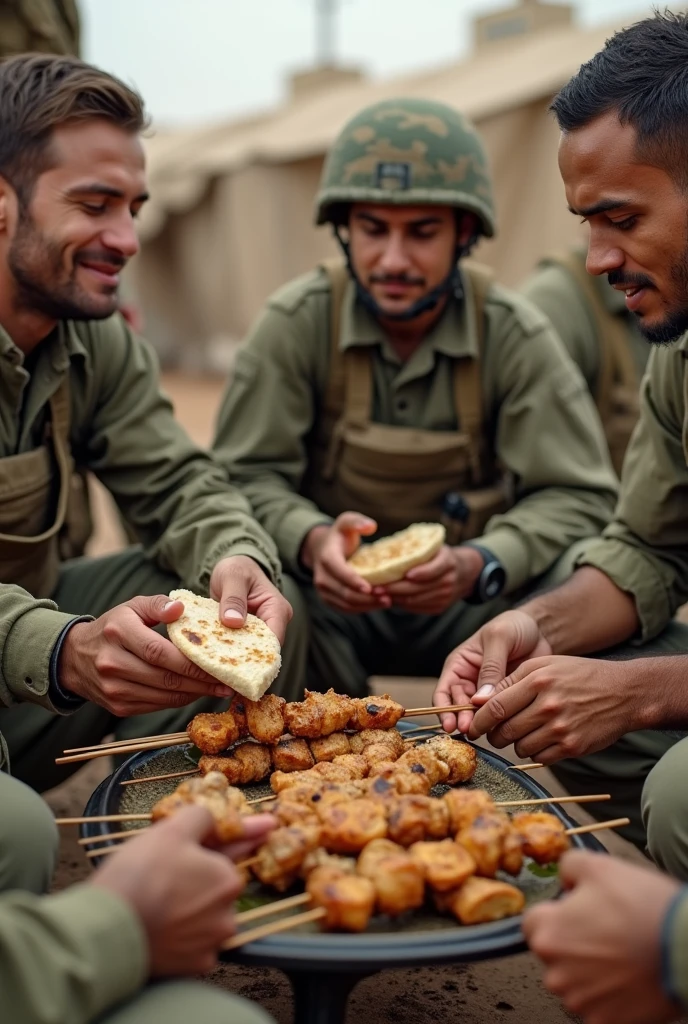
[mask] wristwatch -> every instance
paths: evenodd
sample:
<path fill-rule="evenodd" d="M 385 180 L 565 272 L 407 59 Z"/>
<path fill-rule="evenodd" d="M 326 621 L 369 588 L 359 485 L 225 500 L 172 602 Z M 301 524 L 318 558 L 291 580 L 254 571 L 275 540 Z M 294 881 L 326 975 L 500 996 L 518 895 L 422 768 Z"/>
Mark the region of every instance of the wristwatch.
<path fill-rule="evenodd" d="M 469 546 L 478 552 L 483 559 L 484 565 L 477 579 L 472 593 L 465 599 L 467 603 L 475 605 L 482 604 L 495 598 L 501 594 L 506 583 L 506 572 L 498 558 L 488 549 L 480 545 L 467 541 L 463 546 Z"/>

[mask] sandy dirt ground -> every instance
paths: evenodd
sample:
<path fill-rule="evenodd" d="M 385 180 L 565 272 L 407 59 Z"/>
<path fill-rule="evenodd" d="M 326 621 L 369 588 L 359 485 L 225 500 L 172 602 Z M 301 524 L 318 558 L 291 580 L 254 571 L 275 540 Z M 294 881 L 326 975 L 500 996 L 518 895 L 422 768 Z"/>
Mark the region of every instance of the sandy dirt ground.
<path fill-rule="evenodd" d="M 568 1013 L 540 986 L 541 968 L 531 954 L 522 955 L 470 965 L 386 971 L 361 983 L 351 996 L 346 1024 L 434 1024 L 438 1020 L 446 1024 L 500 1024 L 558 1024 L 579 1019 Z M 223 965 L 212 975 L 211 982 L 258 1002 L 281 1024 L 293 1024 L 293 1009 L 289 984 L 281 972 Z M 173 375 L 165 376 L 165 386 L 173 400 L 179 417 L 199 444 L 208 444 L 221 391 L 221 383 L 215 380 L 188 378 Z M 45 795 L 56 815 L 80 814 L 95 786 L 109 773 L 105 757 L 84 767 L 69 782 Z M 54 885 L 58 889 L 87 878 L 90 868 L 76 842 L 76 830 L 64 830 L 60 862 Z M 107 496 L 97 489 L 94 496 L 98 524 L 92 544 L 92 554 L 105 553 L 118 549 L 122 539 Z M 434 680 L 384 679 L 379 682 L 408 707 L 429 705 Z M 612 852 L 638 860 L 643 859 L 626 841 L 606 833 L 605 843 Z M 550 773 L 545 770 L 532 773 L 552 792 L 562 792 Z M 582 808 L 572 808 L 573 816 L 582 822 L 591 820 Z M 513 757 L 513 751 L 504 751 L 506 757 Z"/>

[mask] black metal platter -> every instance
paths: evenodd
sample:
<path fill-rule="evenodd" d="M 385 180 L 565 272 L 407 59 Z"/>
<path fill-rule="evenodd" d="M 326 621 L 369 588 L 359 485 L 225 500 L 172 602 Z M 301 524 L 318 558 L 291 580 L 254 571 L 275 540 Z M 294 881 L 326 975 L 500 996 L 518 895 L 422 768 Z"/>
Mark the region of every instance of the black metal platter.
<path fill-rule="evenodd" d="M 525 950 L 520 916 L 478 926 L 463 926 L 424 907 L 395 921 L 382 917 L 373 918 L 366 934 L 324 934 L 313 924 L 255 942 L 222 956 L 247 965 L 281 968 L 291 979 L 296 1001 L 295 1020 L 300 1024 L 343 1024 L 348 994 L 359 980 L 386 968 L 472 961 L 509 955 Z M 181 780 L 174 779 L 123 787 L 122 781 L 192 768 L 183 745 L 133 755 L 95 789 L 84 812 L 88 815 L 147 812 L 160 797 L 173 791 Z M 550 796 L 542 786 L 498 755 L 478 747 L 478 767 L 469 787 L 486 789 L 497 801 Z M 527 906 L 559 895 L 559 878 L 528 862 L 515 883 L 525 893 Z M 268 893 L 254 880 L 238 904 L 239 910 L 284 898 L 284 894 Z M 127 828 L 126 824 L 92 823 L 81 826 L 81 835 L 91 838 Z M 604 852 L 604 846 L 591 834 L 572 837 L 573 846 Z M 249 800 L 270 793 L 268 784 L 243 787 Z M 559 817 L 568 827 L 577 824 L 557 804 L 542 807 Z M 442 785 L 433 791 L 437 796 L 448 787 Z M 403 722 L 397 727 L 403 732 L 409 727 Z M 144 823 L 131 822 L 132 830 Z"/>

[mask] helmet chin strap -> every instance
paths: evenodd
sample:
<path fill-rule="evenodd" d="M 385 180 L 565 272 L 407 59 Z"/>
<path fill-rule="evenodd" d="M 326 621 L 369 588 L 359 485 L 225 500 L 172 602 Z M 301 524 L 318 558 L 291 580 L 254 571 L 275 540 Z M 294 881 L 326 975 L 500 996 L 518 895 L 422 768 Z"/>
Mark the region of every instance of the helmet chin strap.
<path fill-rule="evenodd" d="M 457 245 L 451 269 L 444 279 L 433 289 L 414 303 L 407 309 L 398 313 L 390 313 L 382 309 L 369 291 L 363 286 L 354 269 L 351 258 L 349 243 L 342 239 L 338 225 L 333 227 L 334 233 L 345 256 L 348 270 L 355 284 L 357 300 L 377 319 L 398 322 L 409 322 L 434 309 L 445 296 L 452 295 L 459 301 L 463 298 L 464 291 L 458 264 L 460 259 L 467 256 L 477 241 L 477 235 L 464 245 Z"/>

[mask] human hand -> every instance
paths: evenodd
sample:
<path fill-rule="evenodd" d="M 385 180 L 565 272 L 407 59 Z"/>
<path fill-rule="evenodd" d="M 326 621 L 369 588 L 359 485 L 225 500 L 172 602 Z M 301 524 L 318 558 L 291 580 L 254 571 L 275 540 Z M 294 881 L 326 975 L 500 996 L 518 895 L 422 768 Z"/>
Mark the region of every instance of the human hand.
<path fill-rule="evenodd" d="M 472 740 L 486 733 L 491 744 L 499 749 L 514 743 L 517 755 L 547 764 L 569 757 L 577 757 L 606 748 L 626 733 L 638 728 L 643 701 L 647 699 L 647 680 L 643 683 L 643 661 L 604 661 L 585 658 L 549 655 L 526 661 L 497 684 L 492 695 L 475 698 L 474 702 L 486 701 L 474 717 L 468 734 Z"/>
<path fill-rule="evenodd" d="M 539 905 L 525 912 L 522 928 L 530 948 L 546 965 L 544 984 L 552 993 L 561 998 L 567 1010 L 581 1016 L 586 1024 L 658 1024 L 679 1019 L 683 1012 L 663 991 L 661 977 L 661 930 L 669 905 L 680 887 L 678 883 L 657 871 L 598 854 L 571 850 L 560 861 L 560 875 L 563 885 L 571 891 L 561 900 Z"/>
<path fill-rule="evenodd" d="M 433 705 L 438 707 L 480 702 L 477 693 L 487 687 L 495 686 L 503 681 L 510 667 L 514 667 L 526 658 L 552 653 L 551 649 L 535 620 L 522 611 L 512 610 L 497 616 L 449 654 L 445 661 L 439 682 L 433 696 Z M 459 713 L 458 717 L 451 712 L 440 716 L 445 730 L 450 733 L 458 727 L 460 732 L 467 733 L 473 719 L 473 711 Z"/>
<path fill-rule="evenodd" d="M 168 624 L 179 618 L 183 610 L 182 601 L 171 601 L 165 594 L 149 597 L 137 597 L 112 609 L 93 621 L 72 626 L 64 640 L 57 667 L 58 680 L 63 689 L 105 708 L 119 718 L 186 705 L 203 696 L 230 697 L 232 691 L 191 662 L 166 638 L 150 628 L 160 623 Z"/>
<path fill-rule="evenodd" d="M 374 588 L 373 592 L 388 595 L 393 604 L 413 613 L 439 615 L 456 602 L 469 596 L 473 590 L 484 564 L 482 556 L 473 548 L 443 546 L 431 560 L 408 571 L 403 579 L 397 582 Z"/>
<path fill-rule="evenodd" d="M 257 815 L 244 818 L 246 839 L 221 850 L 210 850 L 203 845 L 214 835 L 213 817 L 205 807 L 191 806 L 148 828 L 138 837 L 125 844 L 96 871 L 88 884 L 108 890 L 127 902 L 140 921 L 148 940 L 150 977 L 189 976 L 205 973 L 216 965 L 219 948 L 235 931 L 232 904 L 243 888 L 243 881 L 232 861 L 245 856 L 261 843 L 276 822 L 270 815 Z"/>
<path fill-rule="evenodd" d="M 224 625 L 236 628 L 244 624 L 247 612 L 255 614 L 275 633 L 279 641 L 283 644 L 287 626 L 293 614 L 291 606 L 269 579 L 259 564 L 250 557 L 241 555 L 224 558 L 216 564 L 210 579 L 210 595 L 220 603 L 220 618 Z"/>
<path fill-rule="evenodd" d="M 370 536 L 376 532 L 377 526 L 374 520 L 354 512 L 341 513 L 331 526 L 318 526 L 309 532 L 303 545 L 301 555 L 304 565 L 312 571 L 314 585 L 325 603 L 345 613 L 360 613 L 391 606 L 391 599 L 384 595 L 376 595 L 372 586 L 364 580 L 347 564 L 347 560 L 359 548 L 361 536 Z"/>

